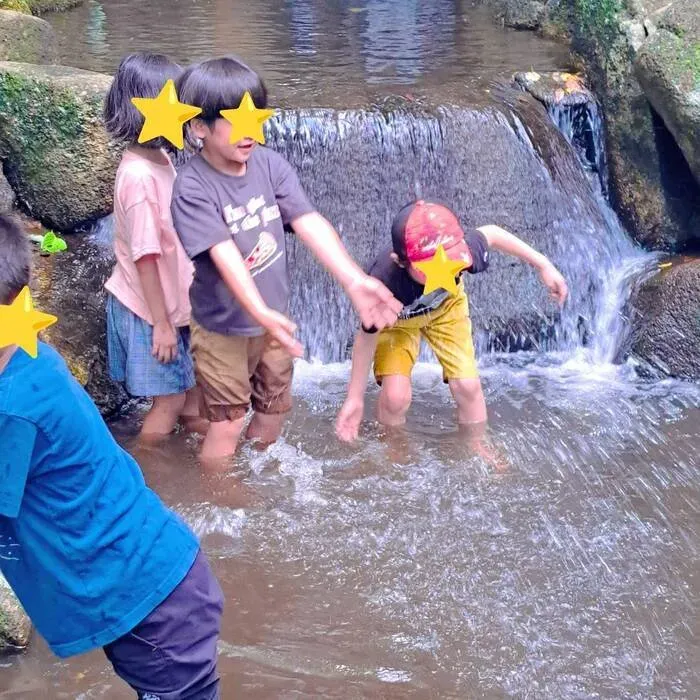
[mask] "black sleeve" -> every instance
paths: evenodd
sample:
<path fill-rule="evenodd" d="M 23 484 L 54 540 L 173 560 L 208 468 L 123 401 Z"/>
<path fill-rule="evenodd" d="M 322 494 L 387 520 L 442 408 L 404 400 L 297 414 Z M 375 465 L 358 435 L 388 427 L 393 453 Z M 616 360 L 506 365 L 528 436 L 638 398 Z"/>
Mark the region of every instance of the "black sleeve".
<path fill-rule="evenodd" d="M 490 252 L 487 237 L 480 231 L 475 229 L 465 233 L 465 241 L 469 248 L 472 258 L 472 265 L 467 270 L 470 274 L 474 274 L 486 271 L 488 269 L 490 260 Z"/>

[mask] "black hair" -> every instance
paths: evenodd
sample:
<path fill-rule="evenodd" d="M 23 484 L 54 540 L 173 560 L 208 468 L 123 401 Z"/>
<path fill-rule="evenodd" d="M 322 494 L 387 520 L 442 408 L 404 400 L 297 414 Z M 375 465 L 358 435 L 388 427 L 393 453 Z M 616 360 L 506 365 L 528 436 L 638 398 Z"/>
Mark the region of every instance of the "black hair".
<path fill-rule="evenodd" d="M 416 205 L 416 201 L 412 201 L 402 207 L 393 220 L 391 229 L 392 245 L 394 251 L 402 264 L 408 263 L 405 239 L 405 229 L 409 217 Z"/>
<path fill-rule="evenodd" d="M 12 216 L 0 214 L 0 304 L 5 305 L 11 303 L 23 288 L 29 284 L 30 278 L 31 255 L 29 240 L 16 220 Z"/>
<path fill-rule="evenodd" d="M 249 92 L 256 107 L 262 109 L 267 107 L 267 90 L 263 80 L 256 72 L 236 57 L 227 56 L 207 60 L 188 67 L 176 82 L 178 96 L 181 102 L 201 108 L 202 112 L 197 117 L 210 125 L 219 117 L 221 110 L 238 108 L 245 93 Z"/>
<path fill-rule="evenodd" d="M 144 123 L 144 117 L 130 100 L 135 97 L 154 98 L 159 94 L 168 79 L 176 80 L 182 73 L 182 68 L 162 54 L 136 53 L 124 57 L 120 63 L 105 100 L 103 116 L 106 129 L 113 138 L 120 141 L 131 143 L 136 143 Z M 160 136 L 141 145 L 155 149 L 165 147 L 168 142 Z"/>

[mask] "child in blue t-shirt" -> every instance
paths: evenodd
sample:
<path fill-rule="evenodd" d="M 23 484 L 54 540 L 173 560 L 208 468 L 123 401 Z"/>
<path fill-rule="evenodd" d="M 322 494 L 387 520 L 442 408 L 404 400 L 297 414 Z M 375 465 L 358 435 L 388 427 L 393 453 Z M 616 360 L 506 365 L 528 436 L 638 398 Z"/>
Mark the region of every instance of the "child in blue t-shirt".
<path fill-rule="evenodd" d="M 216 649 L 224 598 L 192 531 L 147 488 L 137 462 L 115 442 L 91 399 L 71 375 L 59 353 L 41 342 L 36 360 L 14 346 L 0 348 L 0 568 L 41 635 L 59 657 L 68 657 L 102 646 L 117 673 L 143 697 L 213 699 L 219 696 Z M 0 305 L 9 305 L 30 281 L 30 252 L 27 238 L 11 218 L 0 215 Z"/>

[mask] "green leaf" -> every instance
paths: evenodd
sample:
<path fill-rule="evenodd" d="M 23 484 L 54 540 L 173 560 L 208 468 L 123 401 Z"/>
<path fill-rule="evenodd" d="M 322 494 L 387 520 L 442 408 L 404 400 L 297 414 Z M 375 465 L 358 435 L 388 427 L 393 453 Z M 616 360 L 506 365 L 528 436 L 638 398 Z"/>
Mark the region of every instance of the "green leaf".
<path fill-rule="evenodd" d="M 67 250 L 67 245 L 65 241 L 58 236 L 53 231 L 48 231 L 43 237 L 40 245 L 42 252 L 52 254 Z"/>

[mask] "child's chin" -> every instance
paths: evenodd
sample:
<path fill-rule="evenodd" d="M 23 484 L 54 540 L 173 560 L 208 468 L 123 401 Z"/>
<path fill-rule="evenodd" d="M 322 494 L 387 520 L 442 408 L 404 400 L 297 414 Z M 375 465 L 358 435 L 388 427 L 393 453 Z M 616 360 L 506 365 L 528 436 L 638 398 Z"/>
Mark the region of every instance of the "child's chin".
<path fill-rule="evenodd" d="M 250 157 L 255 147 L 255 146 L 248 148 L 237 148 L 234 154 L 234 159 L 242 163 L 246 162 Z"/>

